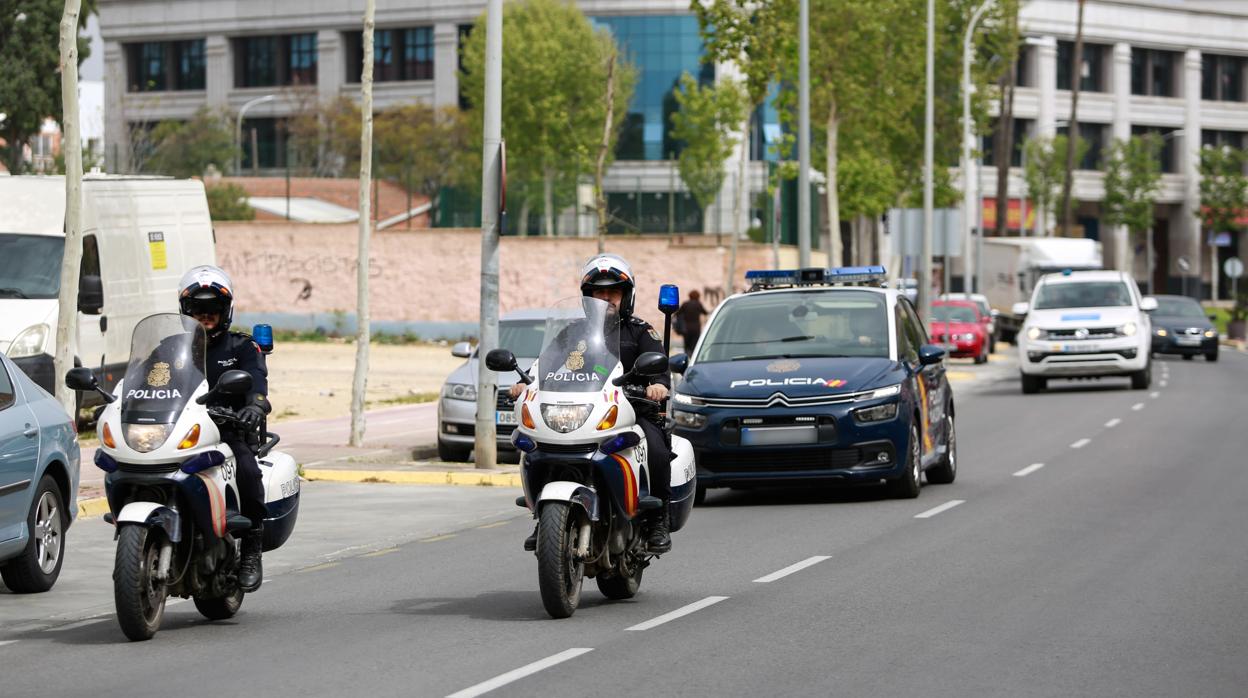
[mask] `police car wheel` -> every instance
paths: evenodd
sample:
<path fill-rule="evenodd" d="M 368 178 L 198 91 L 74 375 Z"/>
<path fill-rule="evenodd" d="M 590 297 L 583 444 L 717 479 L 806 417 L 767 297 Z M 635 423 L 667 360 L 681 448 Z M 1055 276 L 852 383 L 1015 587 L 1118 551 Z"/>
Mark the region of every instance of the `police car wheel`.
<path fill-rule="evenodd" d="M 929 483 L 934 484 L 951 484 L 955 480 L 957 473 L 957 457 L 956 434 L 954 418 L 952 414 L 947 413 L 945 418 L 946 424 L 946 454 L 938 464 L 928 469 L 926 476 Z"/>
<path fill-rule="evenodd" d="M 906 468 L 901 477 L 889 482 L 889 491 L 891 496 L 895 498 L 908 499 L 916 498 L 920 494 L 922 473 L 921 468 L 920 437 L 917 425 L 912 423 L 910 430 L 908 445 L 908 452 Z"/>

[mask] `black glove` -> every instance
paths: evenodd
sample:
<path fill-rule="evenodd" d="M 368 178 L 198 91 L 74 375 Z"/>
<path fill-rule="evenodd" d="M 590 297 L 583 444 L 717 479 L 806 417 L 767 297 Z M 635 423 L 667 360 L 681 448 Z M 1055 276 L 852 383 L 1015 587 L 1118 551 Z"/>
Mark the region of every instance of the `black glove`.
<path fill-rule="evenodd" d="M 265 413 L 262 408 L 254 405 L 247 405 L 238 411 L 237 416 L 240 423 L 249 431 L 255 431 L 265 418 Z"/>

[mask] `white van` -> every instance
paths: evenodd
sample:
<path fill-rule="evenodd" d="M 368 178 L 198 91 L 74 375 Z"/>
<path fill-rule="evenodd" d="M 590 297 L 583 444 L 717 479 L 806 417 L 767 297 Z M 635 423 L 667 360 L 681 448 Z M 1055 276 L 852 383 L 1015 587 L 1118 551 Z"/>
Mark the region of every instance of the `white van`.
<path fill-rule="evenodd" d="M 132 330 L 139 319 L 158 312 L 177 312 L 177 284 L 184 272 L 192 266 L 215 263 L 214 237 L 203 184 L 196 180 L 90 174 L 83 178 L 83 251 L 80 275 L 76 361 L 97 371 L 101 384 L 110 388 L 124 375 Z M 60 273 L 64 249 L 65 177 L 0 176 L 0 349 L 43 389 L 53 392 L 53 367 Z"/>

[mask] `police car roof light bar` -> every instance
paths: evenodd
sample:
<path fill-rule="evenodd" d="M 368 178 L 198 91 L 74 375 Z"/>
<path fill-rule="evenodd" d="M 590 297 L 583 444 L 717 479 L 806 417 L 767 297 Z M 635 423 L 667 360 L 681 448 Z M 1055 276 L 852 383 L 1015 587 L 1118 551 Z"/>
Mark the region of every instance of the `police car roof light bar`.
<path fill-rule="evenodd" d="M 811 268 L 780 270 L 751 270 L 746 273 L 746 280 L 751 283 L 751 290 L 797 286 L 870 284 L 885 284 L 887 275 L 885 268 L 879 265 L 867 266 L 828 268 Z"/>

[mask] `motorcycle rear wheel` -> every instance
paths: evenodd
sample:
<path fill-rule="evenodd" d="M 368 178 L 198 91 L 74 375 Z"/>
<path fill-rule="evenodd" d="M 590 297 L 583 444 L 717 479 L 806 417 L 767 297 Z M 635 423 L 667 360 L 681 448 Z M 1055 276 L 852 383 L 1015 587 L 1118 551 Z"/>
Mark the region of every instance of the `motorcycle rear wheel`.
<path fill-rule="evenodd" d="M 582 562 L 574 560 L 578 525 L 569 503 L 563 502 L 548 502 L 541 509 L 537 547 L 539 586 L 544 607 L 553 618 L 568 618 L 574 613 L 579 603 L 583 579 L 584 567 Z"/>
<path fill-rule="evenodd" d="M 233 617 L 240 609 L 244 594 L 242 588 L 236 588 L 234 592 L 226 596 L 209 598 L 198 596 L 194 596 L 194 603 L 197 609 L 202 615 L 210 620 L 224 620 Z"/>
<path fill-rule="evenodd" d="M 132 641 L 148 640 L 158 631 L 163 617 L 167 592 L 165 584 L 156 582 L 152 576 L 158 561 L 163 538 L 161 534 L 145 526 L 125 525 L 119 531 L 114 570 L 114 593 L 118 622 L 124 634 Z"/>
<path fill-rule="evenodd" d="M 633 598 L 638 592 L 642 578 L 644 567 L 640 564 L 634 563 L 631 568 L 631 575 L 625 575 L 617 569 L 608 576 L 600 575 L 595 578 L 598 588 L 603 595 L 612 600 L 624 600 Z"/>

